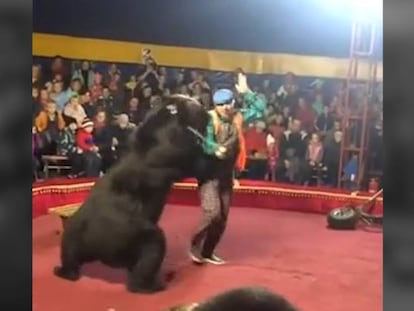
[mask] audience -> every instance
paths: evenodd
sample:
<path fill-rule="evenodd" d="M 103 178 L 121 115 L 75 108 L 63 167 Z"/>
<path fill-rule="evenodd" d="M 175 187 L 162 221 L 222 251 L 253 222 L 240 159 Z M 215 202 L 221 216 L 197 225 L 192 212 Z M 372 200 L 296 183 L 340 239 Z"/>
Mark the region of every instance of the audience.
<path fill-rule="evenodd" d="M 133 96 L 129 99 L 127 107 L 126 112 L 131 122 L 137 125 L 141 123 L 143 120 L 146 114 L 150 107 L 146 107 L 142 104 L 140 102 L 138 97 Z"/>
<path fill-rule="evenodd" d="M 113 137 L 112 144 L 114 148 L 116 160 L 120 158 L 124 155 L 128 148 L 128 144 L 129 136 L 135 126 L 135 124 L 129 122 L 128 114 L 121 114 L 117 119 L 114 126 L 113 131 Z"/>
<path fill-rule="evenodd" d="M 82 61 L 80 68 L 78 68 L 74 70 L 72 75 L 71 80 L 79 79 L 84 89 L 88 90 L 93 87 L 94 79 L 94 73 L 91 67 L 90 62 L 85 60 L 86 61 Z"/>
<path fill-rule="evenodd" d="M 323 157 L 324 169 L 326 172 L 327 176 L 326 180 L 326 184 L 332 186 L 336 186 L 338 177 L 339 164 L 340 156 L 340 147 L 342 139 L 342 131 L 336 130 L 333 135 L 333 140 L 328 140 L 324 142 L 324 148 Z"/>
<path fill-rule="evenodd" d="M 40 113 L 36 116 L 34 121 L 37 133 L 39 133 L 40 138 L 43 146 L 41 152 L 45 154 L 53 154 L 56 148 L 60 130 L 61 132 L 65 127 L 65 122 L 63 118 L 61 113 L 57 110 L 56 103 L 51 99 L 50 99 Z"/>
<path fill-rule="evenodd" d="M 83 169 L 82 157 L 77 151 L 76 136 L 76 132 L 78 127 L 76 122 L 72 121 L 60 134 L 57 146 L 57 154 L 61 156 L 67 156 L 69 160 L 71 165 L 71 169 L 68 176 L 70 179 L 78 177 L 81 173 Z"/>
<path fill-rule="evenodd" d="M 105 173 L 115 162 L 115 156 L 113 148 L 113 135 L 111 129 L 111 127 L 108 123 L 106 110 L 99 110 L 96 114 L 93 121 L 93 136 L 95 145 L 97 146 L 102 160 L 101 164 L 102 164 L 101 170 Z"/>
<path fill-rule="evenodd" d="M 66 104 L 63 110 L 63 115 L 67 123 L 74 121 L 76 122 L 78 126 L 82 126 L 81 125 L 83 121 L 87 116 L 85 111 L 82 105 L 80 104 L 79 97 L 77 94 L 73 94 L 69 101 Z"/>
<path fill-rule="evenodd" d="M 87 177 L 99 177 L 101 170 L 101 156 L 99 153 L 99 147 L 95 143 L 93 135 L 92 135 L 94 124 L 91 120 L 85 118 L 77 132 L 76 138 L 77 152 L 82 155 L 83 159 L 85 175 Z"/>
<path fill-rule="evenodd" d="M 302 130 L 302 126 L 301 121 L 297 119 L 293 119 L 289 129 L 285 132 L 281 139 L 279 147 L 280 149 L 280 161 L 278 161 L 276 168 L 276 179 L 279 181 L 283 181 L 291 183 L 302 184 L 304 177 L 304 171 L 305 157 L 307 145 L 307 138 L 308 134 Z"/>
<path fill-rule="evenodd" d="M 329 106 L 323 106 L 321 113 L 318 115 L 317 120 L 315 126 L 316 130 L 320 132 L 322 136 L 325 136 L 327 132 L 328 131 L 332 129 L 334 125 L 334 119 L 332 114 L 329 110 Z"/>
<path fill-rule="evenodd" d="M 320 137 L 318 133 L 314 133 L 311 135 L 311 139 L 308 145 L 305 157 L 306 164 L 305 167 L 305 176 L 304 180 L 307 185 L 312 177 L 312 173 L 315 171 L 320 171 L 323 165 L 322 161 L 324 149 Z"/>
<path fill-rule="evenodd" d="M 128 137 L 133 127 L 140 124 L 149 110 L 160 102 L 162 95 L 181 94 L 196 98 L 207 110 L 212 108 L 211 96 L 214 89 L 220 86 L 210 82 L 205 72 L 198 70 L 189 71 L 182 69 L 176 70 L 159 67 L 151 57 L 146 57 L 144 69 L 136 74 L 123 74 L 117 64 L 109 64 L 102 70 L 102 65 L 94 64 L 87 60 L 72 63 L 72 68 L 58 55 L 47 68 L 36 64 L 32 65 L 32 110 L 34 125 L 33 153 L 34 163 L 39 163 L 39 155 L 54 154 L 67 156 L 72 167 L 68 177 L 73 178 L 80 176 L 96 177 L 108 170 L 126 152 Z M 344 113 L 341 104 L 344 98 L 345 84 L 341 84 L 330 94 L 319 78 L 303 89 L 294 73 L 290 72 L 285 75 L 282 85 L 276 85 L 270 75 L 257 84 L 251 83 L 252 88 L 267 99 L 268 107 L 264 118 L 246 126 L 243 131 L 248 158 L 246 176 L 253 179 L 300 184 L 309 184 L 316 172 L 321 173 L 325 185 L 336 186 L 338 177 L 340 148 L 342 139 L 341 124 Z M 369 164 L 378 171 L 382 170 L 382 105 L 375 106 L 375 118 L 370 134 L 373 145 L 370 158 L 374 164 Z M 357 164 L 352 158 L 341 175 L 348 181 L 348 186 L 352 187 Z M 244 108 L 243 99 L 236 94 L 236 107 Z M 354 113 L 358 113 L 358 105 L 353 105 Z M 34 164 L 34 172 L 40 167 Z M 231 84 L 231 79 L 225 83 Z"/>

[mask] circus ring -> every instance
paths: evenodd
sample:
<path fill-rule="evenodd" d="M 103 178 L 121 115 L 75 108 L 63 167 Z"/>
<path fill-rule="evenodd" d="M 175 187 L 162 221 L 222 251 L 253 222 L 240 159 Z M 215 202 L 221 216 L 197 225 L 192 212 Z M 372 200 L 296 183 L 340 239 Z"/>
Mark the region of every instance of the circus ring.
<path fill-rule="evenodd" d="M 168 238 L 168 251 L 164 266 L 164 273 L 169 278 L 168 289 L 162 293 L 147 296 L 130 294 L 124 289 L 125 273 L 121 270 L 111 269 L 96 263 L 86 265 L 83 270 L 83 276 L 79 282 L 73 283 L 53 277 L 52 270 L 59 260 L 59 236 L 55 233 L 62 228 L 59 218 L 47 212 L 78 206 L 84 199 L 93 185 L 93 180 L 54 180 L 33 184 L 33 310 L 102 310 L 129 311 L 135 310 L 156 311 L 178 303 L 197 301 L 226 289 L 243 285 L 262 285 L 281 293 L 297 305 L 301 310 L 338 311 L 352 310 L 359 311 L 371 310 L 376 311 L 382 310 L 382 232 L 361 229 L 354 231 L 334 231 L 327 229 L 325 215 L 332 209 L 350 201 L 356 204 L 365 202 L 370 195 L 362 193 L 355 196 L 350 193 L 331 189 L 297 187 L 264 182 L 244 181 L 236 188 L 228 228 L 219 249 L 220 253 L 229 263 L 224 266 L 193 266 L 187 257 L 188 240 L 199 222 L 198 198 L 195 181 L 189 180 L 175 184 L 168 200 L 168 205 L 161 222 Z M 383 203 L 380 197 L 375 206 L 374 213 L 382 214 Z"/>

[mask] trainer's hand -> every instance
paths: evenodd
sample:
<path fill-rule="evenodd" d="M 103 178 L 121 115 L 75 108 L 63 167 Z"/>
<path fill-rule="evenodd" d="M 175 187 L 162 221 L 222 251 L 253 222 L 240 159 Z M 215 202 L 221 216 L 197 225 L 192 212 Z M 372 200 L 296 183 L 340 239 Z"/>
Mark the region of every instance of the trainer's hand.
<path fill-rule="evenodd" d="M 250 90 L 247 84 L 247 79 L 246 75 L 242 73 L 238 73 L 238 80 L 236 85 L 235 86 L 236 90 L 241 94 L 248 93 L 246 92 L 250 91 Z"/>
<path fill-rule="evenodd" d="M 235 179 L 233 179 L 233 186 L 235 187 L 239 187 L 240 185 L 240 184 L 239 180 Z"/>
<path fill-rule="evenodd" d="M 215 154 L 219 159 L 223 159 L 224 158 L 227 151 L 227 149 L 223 146 L 219 146 L 216 151 Z"/>

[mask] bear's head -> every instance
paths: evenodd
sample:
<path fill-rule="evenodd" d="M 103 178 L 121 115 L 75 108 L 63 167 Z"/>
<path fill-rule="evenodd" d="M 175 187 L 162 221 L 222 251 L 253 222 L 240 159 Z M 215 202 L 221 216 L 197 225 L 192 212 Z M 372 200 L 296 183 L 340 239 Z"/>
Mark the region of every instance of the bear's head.
<path fill-rule="evenodd" d="M 142 124 L 137 128 L 133 138 L 133 146 L 134 152 L 140 154 L 140 158 L 145 159 L 145 165 L 160 167 L 175 167 L 185 170 L 191 167 L 195 160 L 202 152 L 199 135 L 204 136 L 209 119 L 209 115 L 202 105 L 197 101 L 189 97 L 180 95 L 171 95 L 163 98 L 159 105 L 151 109 Z"/>

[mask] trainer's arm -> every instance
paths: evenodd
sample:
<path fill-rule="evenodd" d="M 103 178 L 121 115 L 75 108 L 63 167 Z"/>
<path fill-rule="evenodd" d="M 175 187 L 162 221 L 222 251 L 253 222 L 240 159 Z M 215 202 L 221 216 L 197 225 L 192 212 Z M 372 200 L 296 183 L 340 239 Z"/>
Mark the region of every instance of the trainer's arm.
<path fill-rule="evenodd" d="M 250 122 L 257 119 L 263 118 L 267 104 L 267 100 L 263 97 L 252 91 L 249 87 L 247 83 L 247 78 L 245 74 L 239 73 L 238 76 L 238 80 L 235 86 L 238 92 L 242 95 L 244 100 L 246 104 L 246 108 L 239 109 L 243 116 L 243 123 Z"/>
<path fill-rule="evenodd" d="M 243 97 L 247 107 L 240 110 L 243 116 L 243 122 L 246 123 L 250 122 L 254 120 L 263 118 L 264 114 L 267 104 L 267 102 L 265 98 L 249 90 L 247 92 L 243 94 Z"/>
<path fill-rule="evenodd" d="M 211 117 L 210 118 L 209 122 L 207 126 L 206 135 L 204 140 L 202 143 L 202 148 L 205 153 L 209 155 L 214 155 L 217 151 L 219 147 L 215 140 L 214 129 L 213 121 Z"/>

